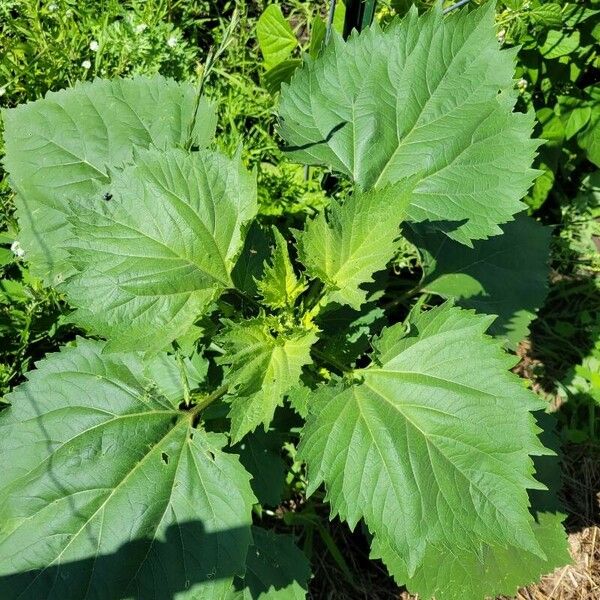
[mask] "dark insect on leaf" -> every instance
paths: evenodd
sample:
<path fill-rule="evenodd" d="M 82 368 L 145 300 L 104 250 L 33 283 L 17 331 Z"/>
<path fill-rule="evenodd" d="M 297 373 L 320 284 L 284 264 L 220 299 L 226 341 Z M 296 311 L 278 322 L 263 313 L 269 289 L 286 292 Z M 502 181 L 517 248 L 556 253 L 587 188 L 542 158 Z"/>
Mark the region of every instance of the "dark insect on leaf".
<path fill-rule="evenodd" d="M 107 192 L 103 194 L 103 200 L 108 201 L 110 201 L 113 197 L 113 195 L 111 193 Z"/>

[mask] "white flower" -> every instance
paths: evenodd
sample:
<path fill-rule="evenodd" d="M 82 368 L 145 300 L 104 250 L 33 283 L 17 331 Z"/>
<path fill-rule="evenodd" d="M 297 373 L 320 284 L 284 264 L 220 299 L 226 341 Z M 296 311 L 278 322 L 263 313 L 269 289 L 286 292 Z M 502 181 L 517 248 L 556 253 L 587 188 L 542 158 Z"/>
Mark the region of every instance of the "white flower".
<path fill-rule="evenodd" d="M 98 51 L 99 47 L 99 45 L 98 41 L 94 40 L 93 39 L 90 43 L 89 47 L 91 51 L 95 52 Z"/>
<path fill-rule="evenodd" d="M 504 43 L 506 34 L 506 30 L 504 29 L 503 29 L 499 31 L 497 35 L 497 38 L 500 43 Z"/>
<path fill-rule="evenodd" d="M 174 36 L 170 36 L 167 40 L 167 44 L 170 48 L 174 48 L 176 46 L 178 41 L 176 37 Z"/>
<path fill-rule="evenodd" d="M 19 241 L 15 240 L 11 245 L 11 250 L 14 254 L 16 257 L 20 258 L 24 257 L 25 253 L 24 249 L 20 245 Z"/>
<path fill-rule="evenodd" d="M 522 78 L 520 79 L 519 79 L 517 83 L 517 88 L 518 86 L 519 90 L 523 91 L 528 87 L 528 83 L 526 79 Z"/>
<path fill-rule="evenodd" d="M 91 64 L 90 60 L 84 60 L 81 65 L 86 70 L 91 68 Z"/>
<path fill-rule="evenodd" d="M 56 3 L 52 3 L 47 6 L 49 12 L 53 12 L 57 10 L 58 9 L 58 5 Z"/>
<path fill-rule="evenodd" d="M 140 34 L 141 33 L 147 28 L 147 24 L 143 23 L 137 24 L 134 30 L 136 34 Z"/>
<path fill-rule="evenodd" d="M 0 97 L 4 96 L 6 92 L 6 88 L 4 87 L 0 87 Z"/>

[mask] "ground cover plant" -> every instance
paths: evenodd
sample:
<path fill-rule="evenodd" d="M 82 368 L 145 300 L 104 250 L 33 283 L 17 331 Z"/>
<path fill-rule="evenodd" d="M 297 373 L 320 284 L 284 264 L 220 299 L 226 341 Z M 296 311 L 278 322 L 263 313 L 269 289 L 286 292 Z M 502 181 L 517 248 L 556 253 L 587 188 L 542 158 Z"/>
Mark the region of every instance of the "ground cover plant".
<path fill-rule="evenodd" d="M 244 128 L 223 136 L 224 109 L 206 67 L 194 84 L 156 76 L 86 82 L 4 112 L 5 163 L 16 198 L 19 246 L 28 262 L 27 277 L 70 307 L 61 319 L 83 335 L 42 360 L 7 397 L 10 406 L 0 414 L 0 449 L 7 465 L 0 495 L 0 589 L 3 597 L 298 598 L 307 594 L 311 535 L 304 536 L 302 551 L 272 518 L 282 499 L 307 505 L 283 515 L 283 521 L 320 535 L 342 571 L 349 568 L 313 511 L 319 504 L 367 536 L 373 559 L 381 559 L 396 581 L 421 597 L 474 598 L 509 593 L 570 560 L 557 493 L 556 442 L 544 403 L 510 371 L 518 359 L 507 351 L 519 347 L 546 295 L 550 230 L 528 217 L 523 199 L 538 173 L 530 168 L 541 143 L 533 138 L 534 112 L 517 112 L 522 96 L 514 87 L 515 49 L 500 49 L 493 3 L 474 10 L 416 12 L 347 37 L 316 25 L 289 50 L 309 53 L 303 62 L 282 53 L 282 62 L 297 61 L 272 85 L 274 64 L 263 64 L 265 84 L 277 101 L 281 152 L 288 166 L 260 164 L 244 144 Z M 265 181 L 286 182 L 287 190 L 309 190 L 309 219 L 272 204 L 265 210 Z M 594 353 L 574 371 L 571 387 L 578 391 L 594 385 Z M 419 282 L 394 268 L 406 248 L 423 272 Z M 323 165 L 336 181 L 333 198 L 310 186 Z M 220 46 L 226 53 L 232 30 Z"/>

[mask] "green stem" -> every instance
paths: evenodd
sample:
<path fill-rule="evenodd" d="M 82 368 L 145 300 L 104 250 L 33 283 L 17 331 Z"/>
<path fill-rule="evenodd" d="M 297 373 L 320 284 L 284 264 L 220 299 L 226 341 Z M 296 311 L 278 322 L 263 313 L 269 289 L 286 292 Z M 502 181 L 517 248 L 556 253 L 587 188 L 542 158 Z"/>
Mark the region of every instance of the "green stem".
<path fill-rule="evenodd" d="M 242 300 L 247 302 L 252 305 L 256 308 L 261 308 L 261 304 L 256 300 L 251 297 L 244 292 L 236 288 L 233 287 L 229 290 L 239 296 Z"/>
<path fill-rule="evenodd" d="M 331 34 L 336 5 L 336 0 L 330 0 L 330 4 L 326 26 L 325 45 L 329 44 L 329 41 Z"/>
<path fill-rule="evenodd" d="M 422 292 L 423 288 L 419 285 L 415 287 L 400 295 L 394 299 L 382 306 L 386 310 L 394 307 L 405 302 L 407 300 Z"/>
<path fill-rule="evenodd" d="M 211 404 L 215 401 L 219 399 L 227 393 L 228 389 L 228 385 L 222 385 L 203 400 L 193 407 L 190 413 L 193 417 L 197 416 L 200 412 Z"/>
<path fill-rule="evenodd" d="M 345 373 L 351 373 L 353 370 L 345 365 L 334 358 L 313 347 L 311 350 L 312 353 L 323 361 L 336 368 L 336 369 Z"/>
<path fill-rule="evenodd" d="M 185 365 L 183 358 L 178 347 L 176 345 L 176 360 L 179 368 L 180 376 L 182 382 L 184 398 L 184 403 L 186 407 L 191 407 L 191 399 L 190 388 Z"/>

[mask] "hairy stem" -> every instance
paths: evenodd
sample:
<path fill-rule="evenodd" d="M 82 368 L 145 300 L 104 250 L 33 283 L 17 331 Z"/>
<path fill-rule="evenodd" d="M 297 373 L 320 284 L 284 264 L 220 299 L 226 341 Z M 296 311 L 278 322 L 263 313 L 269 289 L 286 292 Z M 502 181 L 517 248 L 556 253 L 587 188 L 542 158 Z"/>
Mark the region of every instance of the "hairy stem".
<path fill-rule="evenodd" d="M 311 351 L 315 356 L 319 358 L 324 362 L 344 373 L 351 373 L 353 370 L 342 363 L 333 357 L 313 347 Z"/>
<path fill-rule="evenodd" d="M 193 408 L 190 412 L 193 418 L 197 416 L 200 412 L 214 402 L 219 399 L 227 393 L 228 389 L 228 385 L 222 385 L 197 404 Z"/>

